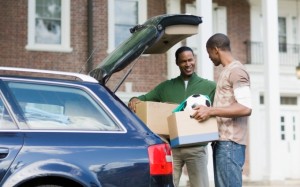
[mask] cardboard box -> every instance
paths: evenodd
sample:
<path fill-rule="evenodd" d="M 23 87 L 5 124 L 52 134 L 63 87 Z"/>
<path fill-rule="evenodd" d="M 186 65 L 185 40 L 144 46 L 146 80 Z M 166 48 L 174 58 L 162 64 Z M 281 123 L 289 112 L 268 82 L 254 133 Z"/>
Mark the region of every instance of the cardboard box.
<path fill-rule="evenodd" d="M 202 145 L 215 140 L 218 140 L 219 136 L 218 134 L 218 130 L 217 121 L 215 117 L 209 119 L 201 123 L 194 119 L 189 116 L 194 112 L 192 111 L 184 111 L 182 112 L 176 112 L 172 114 L 172 115 L 168 117 L 168 122 L 170 141 L 171 147 L 180 147 L 198 145 Z"/>
<path fill-rule="evenodd" d="M 167 117 L 171 115 L 173 110 L 179 105 L 177 104 L 172 104 L 157 102 L 152 102 L 146 101 L 148 102 L 141 102 L 136 105 L 136 113 L 139 118 L 155 133 L 161 135 L 169 136 L 168 124 Z"/>

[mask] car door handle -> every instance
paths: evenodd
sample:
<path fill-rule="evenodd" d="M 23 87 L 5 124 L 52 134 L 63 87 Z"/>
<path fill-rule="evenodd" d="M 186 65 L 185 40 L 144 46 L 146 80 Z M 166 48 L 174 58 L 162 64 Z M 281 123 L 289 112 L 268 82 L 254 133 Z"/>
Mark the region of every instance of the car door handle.
<path fill-rule="evenodd" d="M 7 148 L 0 148 L 0 159 L 1 159 L 5 158 L 8 154 L 9 153 L 9 149 Z"/>

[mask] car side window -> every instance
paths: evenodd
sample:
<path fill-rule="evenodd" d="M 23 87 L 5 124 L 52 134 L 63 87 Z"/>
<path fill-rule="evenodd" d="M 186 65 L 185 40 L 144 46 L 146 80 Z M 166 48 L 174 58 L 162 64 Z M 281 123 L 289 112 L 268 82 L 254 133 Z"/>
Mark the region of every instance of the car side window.
<path fill-rule="evenodd" d="M 11 90 L 15 98 L 23 112 L 27 123 L 31 129 L 66 130 L 89 130 L 112 131 L 117 131 L 122 130 L 109 116 L 96 101 L 95 99 L 84 90 L 77 87 L 73 87 L 25 83 L 9 82 L 8 86 Z"/>
<path fill-rule="evenodd" d="M 13 121 L 6 108 L 3 103 L 2 99 L 0 99 L 0 130 L 11 129 L 17 129 L 17 127 Z"/>

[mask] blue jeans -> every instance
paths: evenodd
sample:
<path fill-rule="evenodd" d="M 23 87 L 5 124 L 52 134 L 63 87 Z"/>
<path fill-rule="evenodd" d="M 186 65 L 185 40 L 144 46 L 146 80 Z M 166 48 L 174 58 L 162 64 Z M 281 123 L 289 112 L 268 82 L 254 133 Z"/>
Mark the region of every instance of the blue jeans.
<path fill-rule="evenodd" d="M 234 142 L 230 141 L 219 141 L 212 143 L 213 153 L 213 159 L 214 175 L 215 187 L 242 187 L 242 175 L 243 167 L 245 160 L 245 145 L 238 144 Z"/>

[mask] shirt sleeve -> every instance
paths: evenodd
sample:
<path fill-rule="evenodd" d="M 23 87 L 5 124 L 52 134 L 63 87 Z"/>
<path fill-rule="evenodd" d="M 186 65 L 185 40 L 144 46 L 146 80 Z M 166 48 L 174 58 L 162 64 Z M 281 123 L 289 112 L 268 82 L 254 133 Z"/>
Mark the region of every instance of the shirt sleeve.
<path fill-rule="evenodd" d="M 232 85 L 234 92 L 234 96 L 237 102 L 240 104 L 249 108 L 252 108 L 251 101 L 250 81 L 249 75 L 245 69 L 241 67 L 238 67 L 233 69 L 230 75 L 230 81 L 232 84 Z"/>
<path fill-rule="evenodd" d="M 238 103 L 251 109 L 252 109 L 251 97 L 251 93 L 250 88 L 249 86 L 242 86 L 244 87 L 239 87 L 235 89 L 234 90 L 234 94 L 235 98 Z"/>
<path fill-rule="evenodd" d="M 234 90 L 239 87 L 248 86 L 250 86 L 250 80 L 249 75 L 246 71 L 245 69 L 238 67 L 239 68 L 234 68 L 231 73 L 230 76 L 230 81 L 232 84 L 233 90 Z"/>
<path fill-rule="evenodd" d="M 162 92 L 163 84 L 164 83 L 161 83 L 158 85 L 152 90 L 145 94 L 138 97 L 138 99 L 142 100 L 143 101 L 152 101 L 161 102 L 161 93 L 159 92 Z"/>

